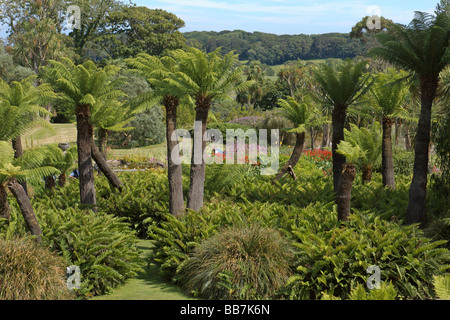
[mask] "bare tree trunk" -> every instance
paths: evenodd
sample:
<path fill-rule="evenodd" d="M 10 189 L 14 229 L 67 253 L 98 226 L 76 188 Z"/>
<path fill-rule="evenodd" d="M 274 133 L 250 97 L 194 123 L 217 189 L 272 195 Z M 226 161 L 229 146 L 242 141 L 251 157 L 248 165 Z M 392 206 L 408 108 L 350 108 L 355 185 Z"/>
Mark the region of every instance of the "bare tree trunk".
<path fill-rule="evenodd" d="M 412 147 L 411 146 L 411 139 L 409 129 L 407 126 L 405 129 L 405 148 L 407 151 L 411 151 Z"/>
<path fill-rule="evenodd" d="M 382 169 L 383 185 L 388 187 L 395 188 L 395 181 L 394 168 L 392 148 L 392 128 L 393 120 L 387 117 L 383 117 L 382 124 L 383 128 L 382 147 Z"/>
<path fill-rule="evenodd" d="M 194 135 L 194 146 L 191 160 L 190 179 L 190 184 L 187 202 L 187 208 L 197 211 L 202 207 L 204 194 L 205 173 L 206 165 L 203 154 L 206 147 L 206 143 L 203 138 L 205 131 L 206 133 L 207 120 L 210 104 L 210 100 L 201 98 L 196 101 L 196 116 L 195 121 L 201 122 L 201 135 Z M 197 158 L 201 157 L 201 161 L 195 161 Z M 200 150 L 195 146 L 201 145 Z M 197 141 L 201 139 L 201 142 Z"/>
<path fill-rule="evenodd" d="M 311 150 L 314 150 L 315 148 L 315 143 L 316 135 L 315 135 L 316 133 L 313 127 L 310 128 L 311 140 Z"/>
<path fill-rule="evenodd" d="M 182 181 L 182 168 L 181 164 L 175 164 L 172 159 L 172 153 L 179 142 L 170 140 L 177 127 L 177 110 L 179 103 L 179 99 L 174 97 L 167 96 L 164 100 L 164 104 L 166 111 L 166 132 L 167 148 L 168 170 L 169 194 L 169 212 L 173 215 L 177 217 L 182 215 L 184 211 L 184 203 Z"/>
<path fill-rule="evenodd" d="M 426 222 L 426 212 L 425 208 L 429 154 L 431 123 L 431 113 L 433 101 L 436 96 L 438 85 L 438 79 L 421 79 L 420 87 L 421 91 L 421 112 L 418 125 L 415 147 L 415 156 L 413 177 L 409 192 L 409 202 L 406 214 L 406 224 L 420 223 L 423 224 Z"/>
<path fill-rule="evenodd" d="M 8 182 L 8 187 L 16 199 L 19 206 L 28 228 L 31 234 L 37 237 L 36 239 L 40 244 L 42 232 L 38 222 L 34 211 L 29 199 L 21 185 L 17 181 L 16 179 L 12 178 Z"/>
<path fill-rule="evenodd" d="M 345 156 L 341 155 L 340 153 L 336 152 L 338 144 L 344 140 L 344 129 L 346 118 L 346 114 L 347 106 L 334 106 L 332 114 L 332 151 L 333 173 L 333 179 L 334 191 L 337 192 L 339 184 L 339 180 L 346 160 Z"/>
<path fill-rule="evenodd" d="M 284 175 L 288 173 L 289 167 L 294 168 L 295 166 L 298 162 L 303 152 L 303 150 L 305 142 L 305 133 L 297 133 L 296 136 L 296 143 L 295 145 L 291 156 L 287 163 L 281 168 L 273 180 L 273 182 L 279 181 Z"/>
<path fill-rule="evenodd" d="M 95 213 L 97 211 L 96 204 L 96 194 L 94 176 L 94 171 L 92 163 L 92 138 L 93 134 L 90 122 L 90 116 L 89 105 L 82 105 L 76 107 L 77 129 L 78 166 L 79 174 L 80 199 L 82 204 L 95 206 L 92 208 Z"/>
<path fill-rule="evenodd" d="M 327 123 L 323 125 L 323 136 L 321 146 L 321 148 L 325 148 L 329 146 L 330 134 L 330 124 Z"/>
<path fill-rule="evenodd" d="M 347 221 L 349 218 L 351 206 L 350 208 L 352 185 L 356 175 L 356 170 L 354 164 L 350 163 L 344 164 L 344 169 L 340 177 L 339 183 L 336 195 L 336 199 L 338 216 L 338 221 Z"/>
<path fill-rule="evenodd" d="M 2 183 L 1 185 L 0 183 L 0 218 L 4 218 L 8 220 L 9 222 L 10 218 L 10 207 L 8 202 L 7 193 L 5 188 Z"/>

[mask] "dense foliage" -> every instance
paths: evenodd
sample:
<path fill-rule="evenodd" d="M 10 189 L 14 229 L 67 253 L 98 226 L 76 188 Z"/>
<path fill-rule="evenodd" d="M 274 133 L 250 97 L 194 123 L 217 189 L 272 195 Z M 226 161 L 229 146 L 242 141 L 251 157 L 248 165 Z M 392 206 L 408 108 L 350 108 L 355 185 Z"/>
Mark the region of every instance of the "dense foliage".
<path fill-rule="evenodd" d="M 213 31 L 201 31 L 187 32 L 183 34 L 189 45 L 196 45 L 209 52 L 213 51 L 220 47 L 227 52 L 234 49 L 239 56 L 240 60 L 257 60 L 268 65 L 273 65 L 282 64 L 287 61 L 300 59 L 304 60 L 338 58 L 344 59 L 364 55 L 366 51 L 365 45 L 358 40 L 349 38 L 351 37 L 347 34 L 332 33 L 319 35 L 307 35 L 303 34 L 295 35 L 278 35 L 259 32 L 255 32 L 251 33 L 240 30 L 215 32 Z"/>

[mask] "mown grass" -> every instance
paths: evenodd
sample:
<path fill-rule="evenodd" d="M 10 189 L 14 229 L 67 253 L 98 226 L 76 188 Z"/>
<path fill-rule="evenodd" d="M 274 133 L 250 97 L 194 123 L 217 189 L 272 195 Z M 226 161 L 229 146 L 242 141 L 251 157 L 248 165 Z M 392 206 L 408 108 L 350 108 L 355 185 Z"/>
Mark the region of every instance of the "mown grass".
<path fill-rule="evenodd" d="M 118 287 L 112 294 L 93 297 L 92 300 L 192 300 L 193 298 L 183 293 L 180 288 L 164 280 L 160 274 L 159 275 L 158 267 L 152 264 L 147 266 L 148 256 L 151 249 L 151 245 L 149 240 L 140 240 L 138 244 L 139 249 L 141 250 L 142 264 L 143 271 L 139 273 L 137 277 L 130 279 L 124 284 Z"/>

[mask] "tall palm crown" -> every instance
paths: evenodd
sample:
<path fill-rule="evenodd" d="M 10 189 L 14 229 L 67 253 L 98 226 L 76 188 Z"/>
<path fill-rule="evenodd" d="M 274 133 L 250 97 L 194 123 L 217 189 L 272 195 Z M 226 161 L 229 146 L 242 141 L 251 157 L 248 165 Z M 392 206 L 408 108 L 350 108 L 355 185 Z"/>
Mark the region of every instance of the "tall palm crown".
<path fill-rule="evenodd" d="M 445 11 L 435 16 L 417 11 L 415 17 L 408 26 L 392 25 L 390 32 L 380 33 L 377 37 L 382 46 L 371 50 L 370 54 L 375 57 L 384 60 L 408 71 L 415 73 L 420 83 L 421 110 L 416 137 L 414 171 L 413 178 L 409 193 L 409 203 L 406 216 L 407 223 L 424 223 L 426 219 L 425 207 L 427 179 L 429 157 L 428 150 L 430 142 L 431 120 L 431 113 L 433 102 L 437 95 L 440 74 L 450 62 L 450 17 Z"/>

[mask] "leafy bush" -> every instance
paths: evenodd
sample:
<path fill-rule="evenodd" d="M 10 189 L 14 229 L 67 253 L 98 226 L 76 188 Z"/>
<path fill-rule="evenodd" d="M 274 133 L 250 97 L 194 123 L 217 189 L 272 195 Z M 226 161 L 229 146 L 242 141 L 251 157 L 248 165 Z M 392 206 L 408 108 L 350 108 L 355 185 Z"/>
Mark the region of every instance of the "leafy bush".
<path fill-rule="evenodd" d="M 26 237 L 21 238 L 17 237 L 13 237 L 7 240 L 0 237 L 0 300 L 65 300 L 75 298 L 68 289 L 65 278 L 66 263 L 63 259 L 48 249 L 40 245 L 33 239 Z"/>
<path fill-rule="evenodd" d="M 191 211 L 178 219 L 169 214 L 165 214 L 165 220 L 158 225 L 155 223 L 151 225 L 148 232 L 153 244 L 153 250 L 148 261 L 155 264 L 159 267 L 162 274 L 169 279 L 175 279 L 181 265 L 203 241 L 214 235 L 218 229 L 237 225 L 257 223 L 263 226 L 275 228 L 284 233 L 289 227 L 292 218 L 297 211 L 293 209 L 287 208 L 283 205 L 263 203 L 256 201 L 252 203 L 248 202 L 239 202 L 235 203 L 231 200 L 226 200 L 219 198 L 213 198 L 207 203 L 205 203 L 201 210 L 197 212 Z"/>
<path fill-rule="evenodd" d="M 384 282 L 382 282 L 379 289 L 371 290 L 366 289 L 364 286 L 358 283 L 355 288 L 352 288 L 349 295 L 349 300 L 359 300 L 357 301 L 366 300 L 395 300 L 397 296 L 397 291 L 392 283 L 387 284 Z M 332 295 L 323 292 L 322 300 L 341 300 L 341 299 Z"/>
<path fill-rule="evenodd" d="M 51 202 L 34 203 L 37 217 L 43 233 L 42 244 L 64 258 L 65 266 L 75 265 L 80 267 L 81 273 L 81 289 L 76 292 L 78 296 L 83 297 L 104 294 L 109 292 L 130 277 L 134 276 L 140 269 L 141 260 L 136 246 L 137 238 L 127 223 L 123 222 L 124 218 L 119 218 L 100 212 L 96 213 L 80 209 L 76 206 L 62 210 L 54 208 Z M 28 232 L 17 208 L 13 207 L 11 214 L 11 220 L 8 227 L 3 232 L 7 237 L 24 236 Z"/>
<path fill-rule="evenodd" d="M 160 107 L 153 107 L 151 109 L 138 114 L 136 116 L 127 126 L 135 128 L 125 134 L 122 132 L 112 132 L 109 137 L 110 144 L 113 145 L 119 146 L 124 144 L 133 148 L 140 147 L 162 143 L 165 139 L 166 135 L 163 109 Z"/>
<path fill-rule="evenodd" d="M 327 210 L 325 206 L 311 206 L 303 211 L 302 216 L 292 228 L 298 255 L 296 274 L 291 277 L 286 287 L 286 296 L 292 299 L 320 299 L 324 293 L 330 294 L 343 299 L 348 298 L 350 288 L 354 287 L 359 283 L 364 284 L 368 276 L 366 272 L 367 266 L 376 265 L 380 267 L 382 280 L 393 284 L 398 293 L 398 297 L 402 299 L 426 299 L 434 297 L 432 280 L 434 275 L 438 275 L 445 271 L 450 258 L 449 251 L 443 248 L 438 248 L 446 241 L 438 241 L 434 242 L 423 236 L 423 232 L 415 226 L 402 226 L 396 223 L 388 222 L 372 215 L 357 213 L 350 216 L 350 222 L 341 224 L 337 220 L 334 210 Z"/>
<path fill-rule="evenodd" d="M 167 178 L 166 175 L 156 172 L 146 171 L 148 172 L 137 172 L 120 174 L 120 178 L 124 181 L 125 188 L 120 192 L 111 192 L 108 188 L 104 188 L 97 191 L 103 197 L 99 202 L 103 211 L 112 215 L 125 218 L 125 221 L 129 223 L 134 231 L 135 229 L 138 237 L 143 238 L 147 237 L 147 231 L 149 224 L 153 221 L 161 221 L 164 214 L 169 212 L 168 205 L 169 194 Z"/>
<path fill-rule="evenodd" d="M 290 243 L 278 231 L 271 228 L 263 227 L 257 224 L 222 228 L 218 233 L 202 242 L 194 251 L 191 257 L 182 264 L 177 278 L 180 286 L 190 293 L 208 299 L 261 299 L 274 298 L 277 292 L 285 283 L 291 272 L 291 264 L 293 256 L 293 251 L 290 247 Z"/>
<path fill-rule="evenodd" d="M 88 296 L 106 294 L 130 277 L 135 276 L 141 267 L 140 263 L 139 252 L 136 246 L 137 239 L 127 223 L 123 222 L 124 218 L 119 218 L 100 212 L 96 213 L 75 208 L 70 208 L 63 210 L 45 209 L 39 208 L 39 220 L 43 233 L 43 244 L 62 255 L 69 265 L 79 266 L 81 271 L 81 289 L 76 293 L 80 296 Z"/>

